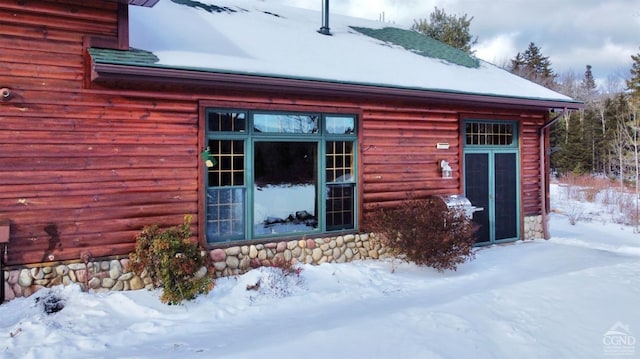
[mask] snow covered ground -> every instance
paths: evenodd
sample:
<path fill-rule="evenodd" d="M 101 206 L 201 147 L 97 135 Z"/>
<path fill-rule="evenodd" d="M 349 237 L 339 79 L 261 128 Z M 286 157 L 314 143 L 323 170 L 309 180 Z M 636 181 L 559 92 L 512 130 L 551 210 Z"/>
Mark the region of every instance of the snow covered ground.
<path fill-rule="evenodd" d="M 42 290 L 30 298 L 20 298 L 0 306 L 0 358 L 289 358 L 640 358 L 640 316 L 640 236 L 628 227 L 600 221 L 580 222 L 572 227 L 564 214 L 552 214 L 551 219 L 552 240 L 538 240 L 478 249 L 476 260 L 460 266 L 457 272 L 438 273 L 432 269 L 397 263 L 393 273 L 390 261 L 369 261 L 304 267 L 300 277 L 274 277 L 268 269 L 255 270 L 237 278 L 220 279 L 211 294 L 180 306 L 169 306 L 159 303 L 159 293 L 146 291 L 102 293 L 84 293 L 76 286 Z M 64 300 L 64 310 L 46 315 L 42 303 L 53 294 Z M 558 201 L 558 186 L 553 186 L 553 207 L 569 206 L 569 200 Z M 246 286 L 255 284 L 259 278 L 262 284 L 260 291 L 248 291 Z"/>

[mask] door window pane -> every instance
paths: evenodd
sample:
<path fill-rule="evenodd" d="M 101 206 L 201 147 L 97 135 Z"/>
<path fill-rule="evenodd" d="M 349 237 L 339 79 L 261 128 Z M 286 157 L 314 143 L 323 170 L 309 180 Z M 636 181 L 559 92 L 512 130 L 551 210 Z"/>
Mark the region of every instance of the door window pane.
<path fill-rule="evenodd" d="M 515 153 L 495 153 L 494 158 L 495 204 L 495 240 L 499 240 L 513 238 L 517 237 L 518 227 L 517 186 L 517 157 Z"/>
<path fill-rule="evenodd" d="M 490 207 L 489 188 L 490 184 L 489 179 L 489 155 L 485 153 L 467 153 L 465 156 L 465 194 L 473 206 L 484 209 L 473 213 L 473 220 L 478 226 L 476 233 L 476 243 L 485 243 L 491 241 L 489 211 Z"/>
<path fill-rule="evenodd" d="M 318 229 L 317 209 L 317 142 L 254 142 L 254 214 L 253 218 L 254 234 L 263 235 L 302 232 Z"/>

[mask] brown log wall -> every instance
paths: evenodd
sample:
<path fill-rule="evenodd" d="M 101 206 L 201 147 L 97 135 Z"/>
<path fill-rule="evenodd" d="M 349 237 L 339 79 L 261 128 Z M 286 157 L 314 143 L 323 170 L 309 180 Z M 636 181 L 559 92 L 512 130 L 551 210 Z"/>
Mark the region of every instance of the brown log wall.
<path fill-rule="evenodd" d="M 285 109 L 302 109 L 308 106 L 326 108 L 349 108 L 361 114 L 360 151 L 361 203 L 366 211 L 376 205 L 390 206 L 405 198 L 407 192 L 423 195 L 462 192 L 460 161 L 460 126 L 462 113 L 477 113 L 490 118 L 494 115 L 518 119 L 518 112 L 464 107 L 431 107 L 428 102 L 416 103 L 392 101 L 371 103 L 341 98 L 300 97 L 295 94 L 263 93 L 195 92 L 189 88 L 167 87 L 160 91 L 85 87 L 84 36 L 117 36 L 117 3 L 59 0 L 48 2 L 0 2 L 0 85 L 12 90 L 10 101 L 0 102 L 0 218 L 8 218 L 12 223 L 8 265 L 75 259 L 86 249 L 95 257 L 127 254 L 133 247 L 135 235 L 143 226 L 156 223 L 172 225 L 181 223 L 185 214 L 194 214 L 194 232 L 197 236 L 198 204 L 199 139 L 202 135 L 198 123 L 200 101 L 216 101 L 232 107 Z M 540 212 L 539 172 L 536 128 L 543 119 L 542 115 L 529 113 L 522 121 L 522 175 L 523 202 L 526 215 Z M 454 175 L 452 179 L 441 179 L 439 163 L 443 158 L 450 162 Z M 448 142 L 448 150 L 436 150 L 437 142 Z M 59 235 L 51 235 L 52 224 Z"/>
<path fill-rule="evenodd" d="M 365 211 L 377 205 L 392 206 L 411 193 L 419 197 L 435 194 L 460 193 L 459 132 L 459 120 L 458 113 L 450 110 L 427 110 L 422 107 L 407 107 L 402 108 L 394 107 L 365 107 L 362 124 L 362 139 L 361 143 L 362 157 L 361 171 L 363 180 L 362 191 Z M 450 162 L 454 175 L 452 179 L 442 179 L 439 162 L 444 159 Z M 438 142 L 447 142 L 451 146 L 446 150 L 435 150 Z"/>
<path fill-rule="evenodd" d="M 9 247 L 9 265 L 79 258 L 81 251 L 88 250 L 96 257 L 126 253 L 133 248 L 133 236 L 145 225 L 156 223 L 180 223 L 184 214 L 197 212 L 197 103 L 193 101 L 158 101 L 151 97 L 134 98 L 111 91 L 95 91 L 84 88 L 85 69 L 83 43 L 87 36 L 117 37 L 117 2 L 59 1 L 24 2 L 12 1 L 0 3 L 0 86 L 11 89 L 11 100 L 0 103 L 0 216 L 11 219 L 11 241 Z M 44 231 L 48 225 L 53 225 L 59 236 Z"/>
<path fill-rule="evenodd" d="M 544 123 L 545 118 L 543 113 L 536 116 L 532 115 L 521 117 L 521 145 L 520 149 L 521 167 L 521 185 L 523 213 L 525 216 L 534 215 L 540 215 L 542 203 L 541 196 L 540 149 L 540 142 L 539 129 Z"/>

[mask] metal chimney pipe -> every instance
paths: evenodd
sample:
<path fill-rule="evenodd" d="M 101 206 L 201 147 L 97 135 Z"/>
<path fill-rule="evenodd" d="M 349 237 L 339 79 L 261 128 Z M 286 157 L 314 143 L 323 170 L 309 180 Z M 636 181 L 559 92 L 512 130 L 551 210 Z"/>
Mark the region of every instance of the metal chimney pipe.
<path fill-rule="evenodd" d="M 322 27 L 317 31 L 320 33 L 326 35 L 331 35 L 330 29 L 329 26 L 329 0 L 322 0 Z"/>

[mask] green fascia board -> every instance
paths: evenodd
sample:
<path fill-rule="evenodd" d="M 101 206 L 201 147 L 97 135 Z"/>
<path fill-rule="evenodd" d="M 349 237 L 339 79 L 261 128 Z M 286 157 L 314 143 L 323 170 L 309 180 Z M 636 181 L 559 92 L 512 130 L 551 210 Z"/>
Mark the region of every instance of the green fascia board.
<path fill-rule="evenodd" d="M 444 60 L 451 63 L 470 68 L 478 68 L 480 65 L 480 61 L 464 51 L 453 47 L 415 31 L 390 27 L 386 27 L 381 29 L 375 29 L 351 26 L 350 28 L 360 33 L 378 40 L 398 46 L 422 56 Z"/>
<path fill-rule="evenodd" d="M 144 50 L 132 48 L 129 50 L 119 50 L 95 48 L 89 48 L 88 51 L 93 60 L 98 63 L 122 64 L 125 65 L 137 65 L 150 66 L 159 62 L 159 58 L 151 52 Z"/>

